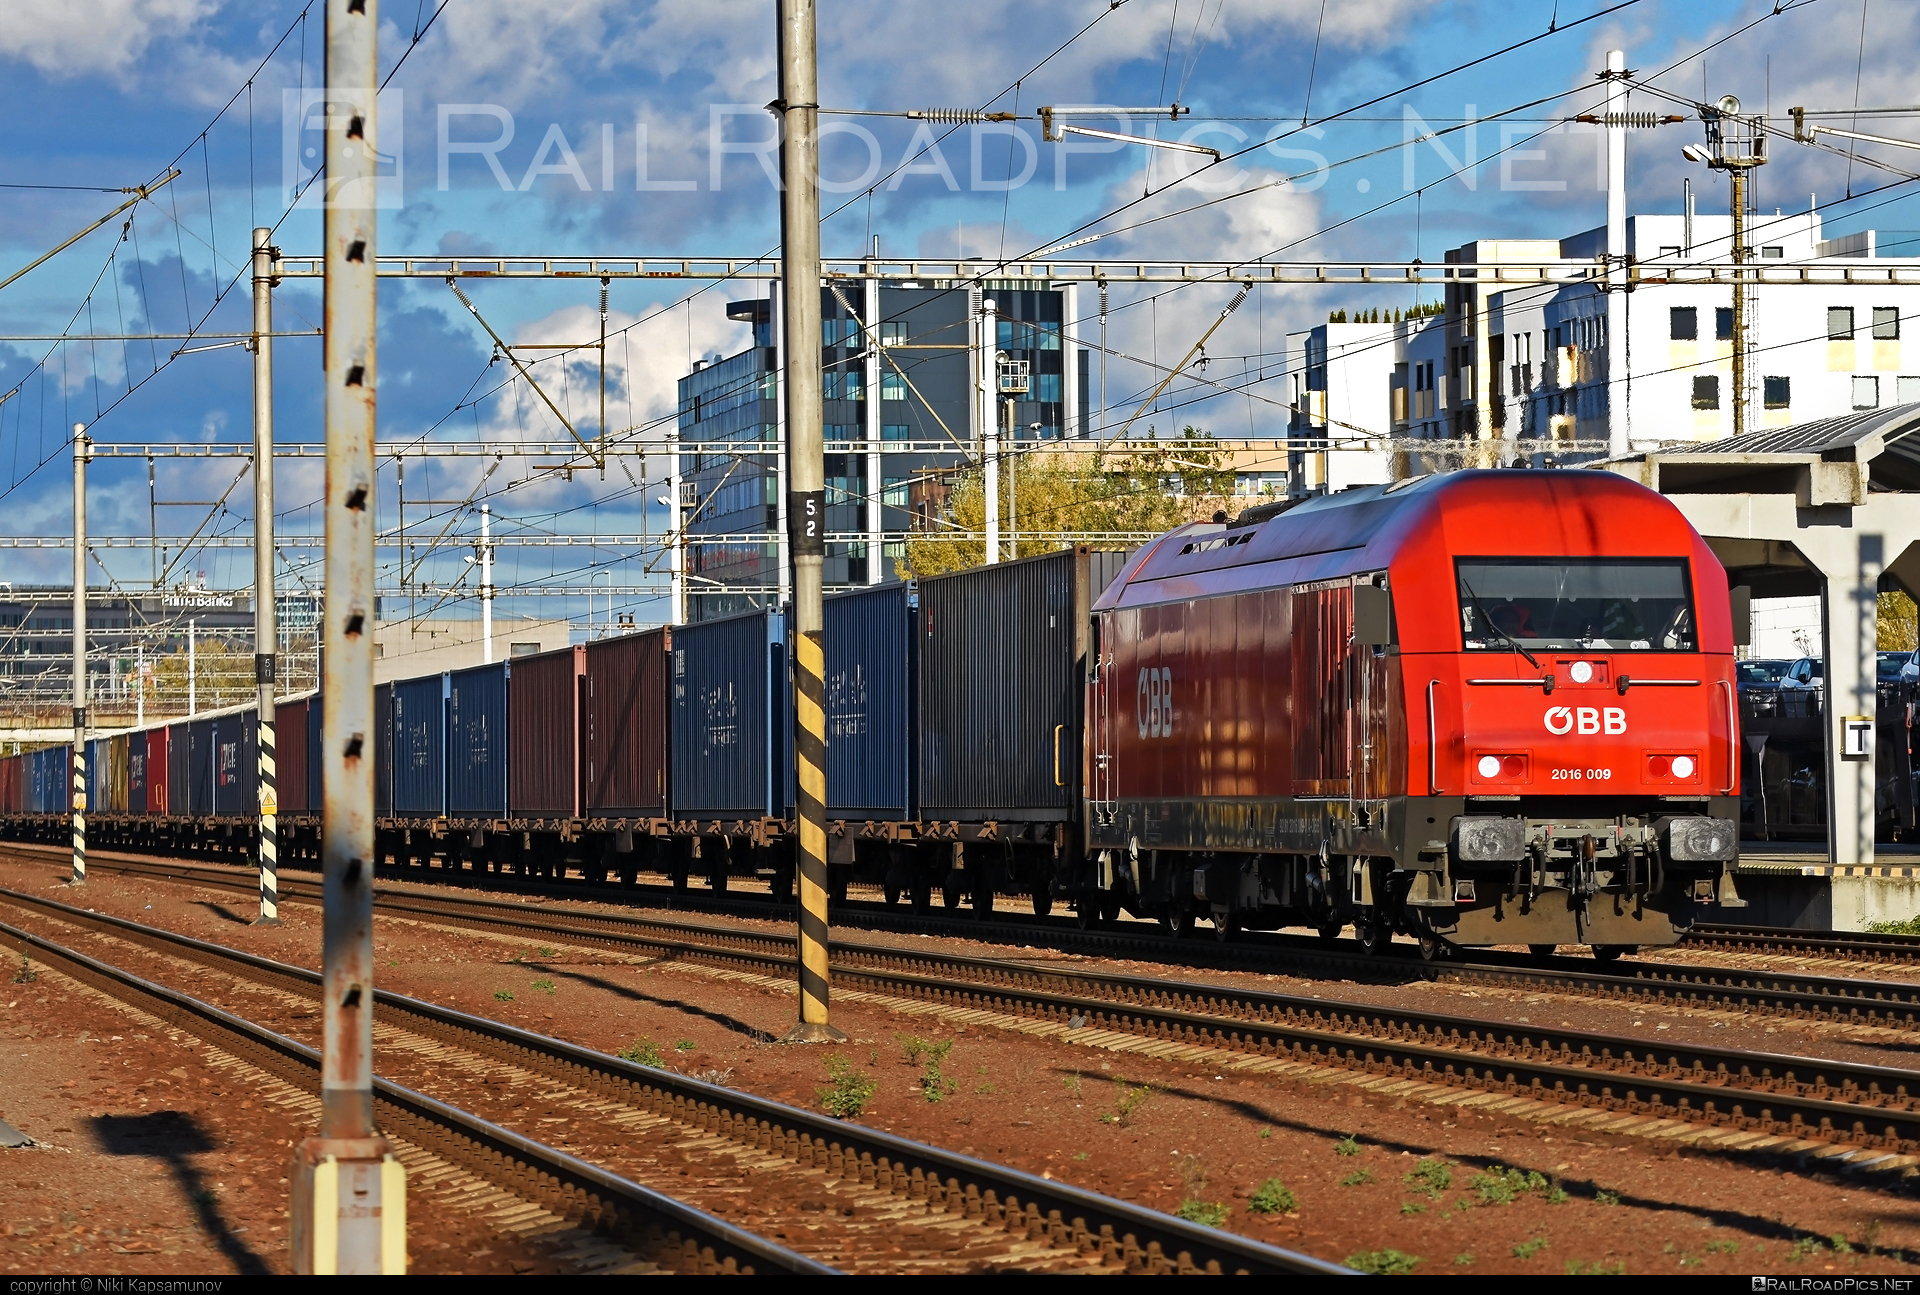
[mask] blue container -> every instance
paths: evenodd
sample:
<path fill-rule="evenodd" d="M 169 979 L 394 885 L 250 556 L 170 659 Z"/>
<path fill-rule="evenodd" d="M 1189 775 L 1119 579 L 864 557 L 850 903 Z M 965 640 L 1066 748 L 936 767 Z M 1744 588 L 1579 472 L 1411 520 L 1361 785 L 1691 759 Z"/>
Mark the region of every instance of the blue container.
<path fill-rule="evenodd" d="M 307 753 L 306 770 L 306 813 L 317 816 L 323 813 L 323 694 L 316 692 L 307 700 L 308 714 L 306 732 Z"/>
<path fill-rule="evenodd" d="M 127 739 L 128 757 L 127 801 L 125 811 L 134 815 L 144 815 L 147 811 L 147 773 L 148 731 L 137 731 L 129 734 Z"/>
<path fill-rule="evenodd" d="M 447 676 L 435 675 L 393 682 L 391 693 L 391 746 L 392 813 L 400 817 L 440 817 L 446 813 L 446 716 Z"/>
<path fill-rule="evenodd" d="M 258 751 L 257 708 L 250 708 L 215 717 L 213 742 L 214 814 L 221 816 L 256 816 L 258 812 Z"/>
<path fill-rule="evenodd" d="M 100 761 L 104 758 L 104 745 L 99 739 L 88 739 L 85 744 L 85 789 L 87 813 L 98 814 L 104 810 L 96 789 L 106 784 L 99 774 Z"/>
<path fill-rule="evenodd" d="M 392 817 L 393 813 L 393 786 L 392 777 L 394 748 L 393 737 L 393 684 L 376 685 L 374 696 L 374 790 L 376 818 Z"/>
<path fill-rule="evenodd" d="M 216 812 L 214 794 L 215 781 L 214 772 L 215 719 L 209 718 L 191 721 L 187 726 L 188 745 L 186 814 L 195 817 L 210 817 Z"/>
<path fill-rule="evenodd" d="M 823 601 L 826 667 L 827 811 L 828 818 L 900 821 L 915 818 L 917 758 L 917 635 L 913 632 L 917 595 L 908 585 L 894 584 L 832 596 Z"/>
<path fill-rule="evenodd" d="M 70 811 L 71 745 L 64 745 L 35 751 L 30 758 L 31 812 L 41 814 L 62 814 Z"/>
<path fill-rule="evenodd" d="M 449 817 L 505 818 L 507 813 L 507 720 L 509 663 L 501 662 L 452 672 L 447 677 L 446 728 L 446 811 Z"/>
<path fill-rule="evenodd" d="M 786 718 L 791 709 L 784 641 L 785 618 L 779 612 L 763 611 L 673 629 L 669 716 L 671 812 L 675 818 L 786 816 L 791 778 L 791 742 L 782 738 L 791 730 Z"/>

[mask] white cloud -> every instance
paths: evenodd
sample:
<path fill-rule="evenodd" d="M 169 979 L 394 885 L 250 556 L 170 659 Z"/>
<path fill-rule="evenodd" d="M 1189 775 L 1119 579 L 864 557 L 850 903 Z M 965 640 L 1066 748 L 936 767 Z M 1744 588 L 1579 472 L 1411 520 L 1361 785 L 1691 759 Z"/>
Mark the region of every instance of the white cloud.
<path fill-rule="evenodd" d="M 182 34 L 219 8 L 220 0 L 58 0 L 54 3 L 32 3 L 27 0 L 15 0 L 0 7 L 0 56 L 24 60 L 48 76 L 65 77 L 98 72 L 120 73 L 141 56 L 155 40 Z"/>

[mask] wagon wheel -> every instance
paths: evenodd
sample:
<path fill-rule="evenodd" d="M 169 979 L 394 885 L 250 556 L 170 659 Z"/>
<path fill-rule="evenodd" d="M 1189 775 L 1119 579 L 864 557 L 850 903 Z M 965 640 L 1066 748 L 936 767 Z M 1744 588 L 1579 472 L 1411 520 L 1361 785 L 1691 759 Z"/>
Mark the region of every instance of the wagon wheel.
<path fill-rule="evenodd" d="M 1191 909 L 1184 905 L 1176 904 L 1163 913 L 1160 920 L 1164 930 L 1175 938 L 1182 939 L 1189 938 L 1194 930 L 1194 915 Z"/>
<path fill-rule="evenodd" d="M 775 871 L 771 879 L 771 890 L 773 902 L 778 906 L 789 906 L 793 903 L 794 881 L 793 873 L 787 869 L 781 868 Z"/>
<path fill-rule="evenodd" d="M 1046 882 L 1034 887 L 1031 893 L 1032 913 L 1038 918 L 1046 918 L 1050 913 L 1052 905 L 1052 898 L 1050 887 Z"/>
<path fill-rule="evenodd" d="M 911 882 L 911 909 L 917 915 L 925 915 L 930 912 L 931 906 L 932 884 L 930 878 L 923 874 L 917 874 Z"/>
<path fill-rule="evenodd" d="M 1554 956 L 1558 945 L 1547 943 L 1528 944 L 1529 953 L 1535 960 L 1542 961 L 1549 959 Z"/>
<path fill-rule="evenodd" d="M 901 887 L 890 875 L 883 883 L 883 892 L 885 904 L 890 907 L 895 905 L 899 902 L 901 895 Z"/>
<path fill-rule="evenodd" d="M 1611 963 L 1619 959 L 1623 954 L 1634 952 L 1638 946 L 1616 945 L 1595 945 L 1590 948 L 1594 961 L 1601 963 Z"/>
<path fill-rule="evenodd" d="M 1435 962 L 1445 960 L 1452 955 L 1452 945 L 1440 936 L 1430 931 L 1423 929 L 1418 932 L 1417 937 L 1422 960 L 1426 962 Z"/>
<path fill-rule="evenodd" d="M 1240 926 L 1234 911 L 1230 910 L 1224 914 L 1215 914 L 1212 919 L 1215 938 L 1218 943 L 1226 943 L 1232 939 Z"/>
<path fill-rule="evenodd" d="M 1391 928 L 1376 911 L 1368 910 L 1355 919 L 1355 931 L 1364 952 L 1371 956 L 1383 956 L 1391 946 Z"/>

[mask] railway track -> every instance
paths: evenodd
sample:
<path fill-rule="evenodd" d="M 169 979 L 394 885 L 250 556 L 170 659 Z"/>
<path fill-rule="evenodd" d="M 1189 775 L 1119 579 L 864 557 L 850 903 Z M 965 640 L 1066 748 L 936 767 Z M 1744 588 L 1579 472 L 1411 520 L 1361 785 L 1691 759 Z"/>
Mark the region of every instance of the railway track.
<path fill-rule="evenodd" d="M 379 993 L 375 1043 L 384 1072 L 419 1073 L 422 1086 L 455 1090 L 461 1101 L 497 1102 L 501 1083 L 539 1086 L 543 1103 L 572 1112 L 576 1138 L 635 1178 L 663 1178 L 695 1201 L 682 1209 L 702 1217 L 741 1212 L 765 1229 L 778 1229 L 817 1271 L 1068 1271 L 1332 1273 L 1339 1267 L 1035 1176 L 402 996 Z M 178 934 L 17 892 L 0 891 L 4 902 L 163 958 L 212 969 L 248 987 L 312 1008 L 320 978 L 316 973 Z M 58 948 L 44 938 L 1 925 L 44 948 Z M 610 1169 L 596 1169 L 608 1180 L 627 1182 Z"/>
<path fill-rule="evenodd" d="M 972 917 L 915 914 L 884 905 L 855 903 L 835 907 L 835 923 L 908 934 L 979 937 L 988 931 L 1000 943 L 1030 943 L 1098 957 L 1212 967 L 1223 970 L 1270 969 L 1370 980 L 1433 979 L 1462 984 L 1628 1001 L 1675 1008 L 1758 1013 L 1858 1027 L 1920 1030 L 1920 984 L 1632 959 L 1601 966 L 1584 957 L 1537 960 L 1489 951 L 1439 963 L 1423 963 L 1412 950 L 1385 959 L 1361 953 L 1356 943 L 1273 935 L 1222 945 L 1203 940 L 1177 940 L 1148 929 L 1083 930 L 1071 921 L 1007 920 L 1004 913 L 985 925 Z M 622 914 L 543 910 L 537 903 L 480 894 L 456 898 L 378 887 L 375 905 L 394 915 L 472 925 L 531 938 L 562 933 L 574 939 L 634 938 L 649 956 L 679 956 L 680 946 L 721 944 L 792 958 L 792 938 L 678 919 Z M 90 867 L 253 894 L 258 876 L 251 870 L 173 860 L 96 856 Z M 650 887 L 608 892 L 574 885 L 540 888 L 539 895 L 616 902 L 699 903 L 701 910 L 763 918 L 779 914 L 768 902 Z M 282 872 L 280 883 L 282 901 L 319 903 L 318 880 Z M 834 948 L 843 956 L 856 947 L 838 939 Z M 421 881 L 454 879 L 427 873 Z"/>
<path fill-rule="evenodd" d="M 1591 1107 L 1620 1132 L 1675 1120 L 1719 1126 L 1752 1150 L 1824 1143 L 1847 1144 L 1889 1157 L 1920 1150 L 1920 1075 L 1896 1069 L 1685 1043 L 1662 1042 L 1297 996 L 836 941 L 831 969 L 837 985 L 896 1000 L 918 1001 L 1050 1022 L 1058 1033 L 1089 1031 L 1085 1039 L 1117 1035 L 1244 1054 L 1285 1067 L 1363 1071 L 1420 1085 Z M 553 941 L 614 947 L 639 956 L 674 959 L 771 979 L 792 978 L 793 940 L 773 933 L 626 915 L 540 912 L 534 905 L 384 892 L 375 905 L 389 915 Z"/>
<path fill-rule="evenodd" d="M 1863 963 L 1910 966 L 1920 961 L 1920 936 L 1863 932 L 1803 932 L 1761 927 L 1711 924 L 1699 924 L 1692 928 L 1684 944 L 1687 948 L 1768 955 L 1813 957 Z"/>
<path fill-rule="evenodd" d="M 618 1252 L 600 1256 L 600 1270 L 671 1273 L 774 1272 L 829 1275 L 836 1270 L 604 1169 L 390 1080 L 376 1078 L 374 1100 L 379 1124 L 417 1180 L 423 1168 L 456 1167 L 584 1230 L 605 1235 Z M 244 1064 L 312 1098 L 317 1119 L 321 1058 L 314 1048 L 189 995 L 13 925 L 0 922 L 0 930 L 14 945 L 65 976 L 209 1043 Z"/>

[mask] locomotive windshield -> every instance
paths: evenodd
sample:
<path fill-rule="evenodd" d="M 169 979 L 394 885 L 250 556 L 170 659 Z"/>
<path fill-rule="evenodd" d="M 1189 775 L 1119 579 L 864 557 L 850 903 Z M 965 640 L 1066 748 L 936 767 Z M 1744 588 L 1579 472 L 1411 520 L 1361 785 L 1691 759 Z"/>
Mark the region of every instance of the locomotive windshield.
<path fill-rule="evenodd" d="M 1470 558 L 1457 560 L 1456 567 L 1464 646 L 1467 650 L 1512 651 L 1515 646 L 1529 650 L 1696 651 L 1697 636 L 1685 559 Z"/>

